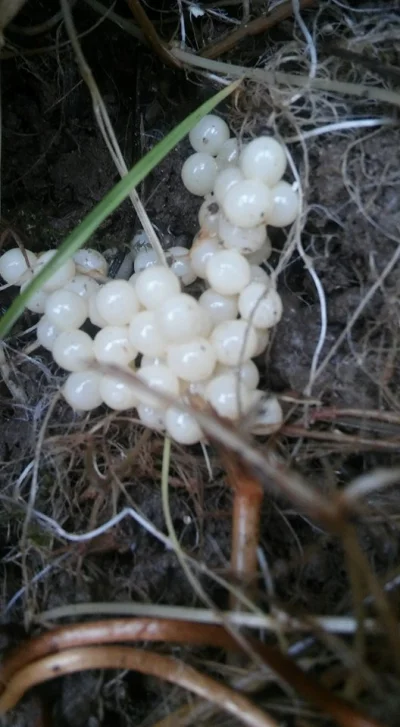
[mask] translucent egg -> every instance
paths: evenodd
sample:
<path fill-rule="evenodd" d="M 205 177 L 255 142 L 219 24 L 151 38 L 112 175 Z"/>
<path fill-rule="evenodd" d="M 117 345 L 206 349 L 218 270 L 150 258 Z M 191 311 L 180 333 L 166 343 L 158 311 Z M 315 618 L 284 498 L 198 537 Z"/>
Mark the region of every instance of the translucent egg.
<path fill-rule="evenodd" d="M 224 215 L 220 214 L 218 232 L 224 244 L 225 248 L 232 249 L 236 249 L 244 255 L 248 255 L 261 249 L 267 240 L 267 233 L 265 224 L 250 228 L 240 227 L 229 222 Z"/>
<path fill-rule="evenodd" d="M 212 236 L 218 233 L 220 210 L 220 206 L 216 201 L 214 195 L 207 195 L 199 210 L 198 217 L 199 225 L 202 231 Z"/>
<path fill-rule="evenodd" d="M 259 181 L 271 187 L 276 184 L 282 177 L 286 168 L 286 157 L 284 147 L 275 139 L 268 136 L 261 136 L 251 141 L 243 150 L 240 155 L 239 165 L 243 173 L 246 178 Z"/>
<path fill-rule="evenodd" d="M 236 366 L 254 357 L 257 346 L 257 335 L 255 330 L 246 320 L 240 320 L 225 321 L 219 324 L 213 331 L 210 338 L 210 342 L 215 350 L 217 359 L 219 362 L 228 366 Z"/>
<path fill-rule="evenodd" d="M 226 373 L 215 377 L 210 381 L 206 388 L 206 398 L 218 415 L 225 418 L 233 420 L 237 419 L 240 415 L 248 412 L 252 402 L 252 392 L 242 383 L 237 381 L 237 378 L 234 373 Z"/>
<path fill-rule="evenodd" d="M 94 339 L 94 354 L 96 359 L 101 363 L 108 364 L 112 364 L 123 367 L 127 366 L 136 358 L 137 352 L 129 340 L 129 331 L 128 327 L 108 326 L 100 330 L 96 335 Z"/>
<path fill-rule="evenodd" d="M 25 305 L 26 309 L 27 309 L 35 313 L 42 314 L 44 313 L 46 304 L 49 294 L 42 289 L 40 289 L 33 293 Z M 28 279 L 21 285 L 20 289 L 22 293 L 32 280 L 33 275 L 31 271 L 27 271 L 24 276 Z"/>
<path fill-rule="evenodd" d="M 232 373 L 249 389 L 254 391 L 257 387 L 260 379 L 258 367 L 256 365 L 252 360 L 249 360 L 236 367 L 228 367 L 218 363 L 215 373 L 216 376 L 227 373 Z"/>
<path fill-rule="evenodd" d="M 37 339 L 38 343 L 46 349 L 52 351 L 56 338 L 60 335 L 60 331 L 46 316 L 42 316 L 39 321 L 37 327 L 36 331 Z"/>
<path fill-rule="evenodd" d="M 273 197 L 273 207 L 269 217 L 269 224 L 275 227 L 284 227 L 294 222 L 299 210 L 299 203 L 298 194 L 288 182 L 281 180 L 271 189 Z"/>
<path fill-rule="evenodd" d="M 94 350 L 93 341 L 89 335 L 83 331 L 80 330 L 62 331 L 57 337 L 52 348 L 53 357 L 58 366 L 68 371 L 73 372 L 83 371 L 89 368 L 94 360 Z"/>
<path fill-rule="evenodd" d="M 61 330 L 73 330 L 81 327 L 85 321 L 88 315 L 88 303 L 81 297 L 75 293 L 66 290 L 60 289 L 49 294 L 45 303 L 45 313 L 49 320 L 57 326 Z"/>
<path fill-rule="evenodd" d="M 234 319 L 238 316 L 238 296 L 226 296 L 219 293 L 213 289 L 210 288 L 203 292 L 198 301 L 200 306 L 210 315 L 214 326 L 223 321 Z"/>
<path fill-rule="evenodd" d="M 96 250 L 88 248 L 79 250 L 72 256 L 75 263 L 77 273 L 90 275 L 95 277 L 100 276 L 106 277 L 108 272 L 108 264 L 104 256 Z"/>
<path fill-rule="evenodd" d="M 182 246 L 173 246 L 167 252 L 167 259 L 174 274 L 181 280 L 183 285 L 187 286 L 194 282 L 197 277 L 192 267 L 190 256 L 190 251 L 186 248 Z"/>
<path fill-rule="evenodd" d="M 246 256 L 248 261 L 251 265 L 259 265 L 267 260 L 271 256 L 272 252 L 272 248 L 271 243 L 268 237 L 260 249 Z"/>
<path fill-rule="evenodd" d="M 264 269 L 258 265 L 250 265 L 251 275 L 251 282 L 261 283 L 266 286 L 270 285 L 270 277 Z"/>
<path fill-rule="evenodd" d="M 269 342 L 270 334 L 268 329 L 255 329 L 257 336 L 257 346 L 256 350 L 254 354 L 254 358 L 264 353 L 267 347 Z"/>
<path fill-rule="evenodd" d="M 180 292 L 180 285 L 179 280 L 175 274 L 170 270 L 161 265 L 157 265 L 146 269 L 140 273 L 136 282 L 135 290 L 141 304 L 146 308 L 150 310 L 154 310 L 163 304 L 169 298 Z"/>
<path fill-rule="evenodd" d="M 161 364 L 151 366 L 141 367 L 137 373 L 138 378 L 149 386 L 153 391 L 177 397 L 179 394 L 179 382 L 176 373 L 168 366 Z M 151 407 L 158 408 L 163 408 L 163 401 L 157 396 L 137 389 L 136 395 L 140 402 L 146 404 Z"/>
<path fill-rule="evenodd" d="M 209 283 L 212 288 L 223 295 L 234 295 L 239 293 L 250 282 L 250 267 L 246 259 L 237 250 L 223 250 L 216 253 L 208 260 L 206 267 L 206 276 Z"/>
<path fill-rule="evenodd" d="M 27 263 L 27 259 L 31 268 L 35 265 L 37 259 L 35 254 L 29 250 L 25 250 L 24 253 L 18 248 L 14 248 L 7 251 L 0 256 L 0 275 L 6 283 L 13 284 L 20 282 L 26 272 L 30 269 Z"/>
<path fill-rule="evenodd" d="M 109 276 L 112 277 L 116 280 L 128 280 L 131 275 L 134 264 L 134 256 L 133 252 L 128 252 L 124 257 L 118 268 L 114 273 Z M 116 254 L 120 252 L 117 248 L 115 251 Z M 111 273 L 112 266 L 111 265 L 110 272 Z"/>
<path fill-rule="evenodd" d="M 221 204 L 228 190 L 236 184 L 244 179 L 242 172 L 236 167 L 229 167 L 217 173 L 214 185 L 214 195 L 217 202 Z"/>
<path fill-rule="evenodd" d="M 163 431 L 165 428 L 165 414 L 163 409 L 158 408 L 149 406 L 145 404 L 139 403 L 137 407 L 137 411 L 139 418 L 144 425 L 151 429 L 155 431 Z"/>
<path fill-rule="evenodd" d="M 239 146 L 238 142 L 236 138 L 230 138 L 224 142 L 219 151 L 217 155 L 216 160 L 218 167 L 221 170 L 230 166 L 234 166 L 238 164 L 239 156 Z"/>
<path fill-rule="evenodd" d="M 283 413 L 279 402 L 277 398 L 273 396 L 267 398 L 263 392 L 257 392 L 259 395 L 253 420 L 250 426 L 251 432 L 255 434 L 271 434 L 279 430 L 283 423 Z"/>
<path fill-rule="evenodd" d="M 165 424 L 167 433 L 172 439 L 181 444 L 188 445 L 194 444 L 200 441 L 202 437 L 202 432 L 195 418 L 188 413 L 172 407 L 167 409 L 165 416 Z"/>
<path fill-rule="evenodd" d="M 136 314 L 132 319 L 129 325 L 129 338 L 132 345 L 136 349 L 142 354 L 151 357 L 162 357 L 166 352 L 166 342 L 159 325 L 154 311 L 145 310 Z"/>
<path fill-rule="evenodd" d="M 225 214 L 229 221 L 235 226 L 252 228 L 267 223 L 273 207 L 273 198 L 271 190 L 264 184 L 258 180 L 246 179 L 232 186 L 227 192 L 223 200 L 222 206 Z"/>
<path fill-rule="evenodd" d="M 139 309 L 139 302 L 134 288 L 126 280 L 112 280 L 101 287 L 97 294 L 96 299 L 97 310 L 102 318 L 106 320 L 109 325 L 127 325 Z"/>
<path fill-rule="evenodd" d="M 102 376 L 100 372 L 92 370 L 71 373 L 68 377 L 63 388 L 63 395 L 69 405 L 76 411 L 89 411 L 96 408 L 102 404 L 102 398 L 100 394 L 100 384 Z"/>
<path fill-rule="evenodd" d="M 276 290 L 270 285 L 268 286 L 258 282 L 251 282 L 241 293 L 239 297 L 239 311 L 242 317 L 246 320 L 250 320 L 252 325 L 257 328 L 270 328 L 276 325 L 282 317 L 282 302 L 280 297 Z"/>
<path fill-rule="evenodd" d="M 181 176 L 184 185 L 188 191 L 197 196 L 204 196 L 212 192 L 218 171 L 217 165 L 213 157 L 206 153 L 195 153 L 186 159 L 181 170 Z"/>
<path fill-rule="evenodd" d="M 200 307 L 198 303 L 192 296 L 182 293 L 168 299 L 158 308 L 156 315 L 156 320 L 162 335 L 166 341 L 175 343 L 188 341 L 197 336 L 201 333 L 202 325 L 202 315 Z"/>
<path fill-rule="evenodd" d="M 59 267 L 42 286 L 43 290 L 46 292 L 52 292 L 65 286 L 74 276 L 76 271 L 76 267 L 74 261 L 70 259 Z M 49 261 L 53 258 L 57 251 L 58 250 L 49 250 L 41 255 L 38 259 L 34 267 L 34 275 L 37 275 Z"/>
<path fill-rule="evenodd" d="M 88 300 L 88 308 L 89 318 L 92 324 L 100 328 L 103 328 L 108 325 L 107 321 L 101 316 L 98 310 L 97 305 L 97 293 L 93 293 Z"/>
<path fill-rule="evenodd" d="M 87 300 L 94 294 L 98 292 L 100 286 L 98 282 L 86 275 L 80 274 L 71 278 L 64 287 L 64 289 L 73 292 Z"/>
<path fill-rule="evenodd" d="M 190 256 L 192 268 L 198 277 L 202 278 L 206 278 L 206 267 L 208 262 L 217 252 L 221 251 L 222 246 L 218 239 L 214 236 L 200 233 L 194 240 L 190 252 Z"/>
<path fill-rule="evenodd" d="M 100 382 L 100 394 L 103 402 L 109 407 L 114 410 L 121 411 L 131 409 L 137 406 L 138 402 L 134 386 L 129 383 L 127 379 L 113 375 L 103 375 Z"/>
<path fill-rule="evenodd" d="M 205 152 L 211 155 L 217 155 L 220 151 L 223 145 L 229 138 L 230 133 L 229 128 L 225 121 L 221 118 L 213 114 L 208 114 L 201 119 L 193 128 L 189 133 L 189 140 L 191 145 L 196 152 Z"/>
<path fill-rule="evenodd" d="M 139 251 L 135 258 L 134 263 L 134 269 L 135 273 L 139 273 L 151 266 L 160 264 L 158 256 L 154 250 L 152 248 L 148 249 L 143 249 Z"/>
<path fill-rule="evenodd" d="M 168 347 L 167 356 L 168 365 L 176 374 L 180 378 L 188 382 L 195 382 L 208 379 L 213 373 L 216 363 L 216 356 L 214 348 L 209 341 L 204 338 L 199 337 L 187 343 L 176 344 L 172 344 Z"/>

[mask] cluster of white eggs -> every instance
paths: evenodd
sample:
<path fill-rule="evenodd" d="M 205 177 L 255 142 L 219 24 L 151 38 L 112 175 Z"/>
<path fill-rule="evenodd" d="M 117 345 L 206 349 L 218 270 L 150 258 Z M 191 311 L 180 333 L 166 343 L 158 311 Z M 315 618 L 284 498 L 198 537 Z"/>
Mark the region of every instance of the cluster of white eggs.
<path fill-rule="evenodd" d="M 56 363 L 69 373 L 63 387 L 64 398 L 76 411 L 89 411 L 103 404 L 118 411 L 136 408 L 140 421 L 154 430 L 164 431 L 181 444 L 194 444 L 204 437 L 195 417 L 177 407 L 164 405 L 160 393 L 190 403 L 196 395 L 207 401 L 220 416 L 233 420 L 258 407 L 258 423 L 280 424 L 282 414 L 276 398 L 267 399 L 258 388 L 259 370 L 252 359 L 265 351 L 271 328 L 279 322 L 282 312 L 281 300 L 266 271 L 260 265 L 271 253 L 266 231 L 266 222 L 272 220 L 286 224 L 294 217 L 286 208 L 295 202 L 295 192 L 290 198 L 284 186 L 281 196 L 286 202 L 276 202 L 278 184 L 291 186 L 279 181 L 285 169 L 283 149 L 275 140 L 265 137 L 252 141 L 239 155 L 236 139 L 229 139 L 229 129 L 221 118 L 211 115 L 204 118 L 191 133 L 190 140 L 196 151 L 183 165 L 182 176 L 185 185 L 197 194 L 208 195 L 199 210 L 200 229 L 191 249 L 176 247 L 167 251 L 168 268 L 160 262 L 153 251 L 144 249 L 136 255 L 133 275 L 128 279 L 108 279 L 108 261 L 96 250 L 80 250 L 54 273 L 28 303 L 29 310 L 43 314 L 37 325 L 37 342 L 51 352 Z M 0 256 L 0 274 L 6 283 L 24 288 L 56 251 L 52 249 L 39 256 L 16 248 Z M 182 291 L 182 285 L 190 285 L 197 277 L 204 280 L 204 289 L 198 299 Z M 136 375 L 148 387 L 138 386 L 135 378 L 102 372 L 101 364 L 114 366 Z M 93 337 L 81 328 L 88 319 L 99 330 Z M 266 187 L 266 178 L 276 186 Z"/>

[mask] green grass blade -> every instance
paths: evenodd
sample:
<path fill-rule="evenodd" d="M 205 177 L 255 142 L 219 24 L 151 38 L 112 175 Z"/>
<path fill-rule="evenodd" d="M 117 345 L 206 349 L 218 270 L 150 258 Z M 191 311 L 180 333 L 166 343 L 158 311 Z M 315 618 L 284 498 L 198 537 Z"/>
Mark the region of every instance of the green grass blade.
<path fill-rule="evenodd" d="M 9 309 L 0 319 L 0 341 L 7 334 L 23 312 L 26 304 L 32 294 L 39 290 L 49 277 L 79 249 L 85 244 L 100 225 L 128 196 L 131 190 L 137 186 L 157 165 L 188 133 L 198 120 L 211 111 L 220 102 L 225 98 L 239 85 L 240 81 L 236 81 L 220 91 L 189 115 L 135 165 L 110 191 L 69 235 L 60 246 L 54 256 L 18 297 L 13 302 Z"/>

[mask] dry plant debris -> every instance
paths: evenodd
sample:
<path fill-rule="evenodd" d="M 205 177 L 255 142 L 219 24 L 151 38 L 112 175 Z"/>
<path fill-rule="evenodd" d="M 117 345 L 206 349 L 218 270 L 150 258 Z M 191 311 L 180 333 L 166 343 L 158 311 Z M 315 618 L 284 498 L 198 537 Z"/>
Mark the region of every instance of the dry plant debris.
<path fill-rule="evenodd" d="M 286 146 L 292 175 L 297 183 L 303 208 L 292 228 L 274 234 L 272 264 L 284 302 L 284 315 L 262 364 L 264 390 L 277 392 L 286 417 L 281 430 L 268 438 L 250 439 L 248 419 L 233 430 L 204 410 L 197 413 L 214 445 L 205 451 L 173 447 L 166 486 L 169 519 L 166 531 L 161 494 L 163 440 L 147 433 L 131 413 L 75 417 L 57 396 L 60 377 L 47 356 L 32 349 L 34 318 L 28 318 L 1 350 L 1 479 L 2 588 L 5 624 L 13 647 L 15 623 L 31 638 L 4 659 L 0 708 L 6 712 L 32 685 L 62 673 L 53 690 L 34 690 L 4 722 L 30 727 L 29 706 L 44 702 L 55 721 L 69 683 L 86 704 L 75 711 L 75 724 L 143 724 L 258 724 L 397 725 L 399 702 L 399 469 L 400 419 L 398 395 L 399 264 L 398 69 L 400 19 L 394 3 L 319 2 L 273 2 L 266 16 L 260 2 L 110 3 L 70 4 L 77 37 L 95 80 L 91 87 L 97 119 L 110 133 L 104 146 L 78 72 L 58 4 L 44 3 L 35 19 L 28 4 L 4 31 L 2 87 L 3 162 L 2 181 L 2 227 L 28 249 L 54 246 L 113 184 L 115 163 L 120 175 L 206 93 L 236 77 L 247 78 L 223 113 L 241 141 L 265 132 L 277 135 Z M 190 245 L 197 219 L 178 177 L 187 150 L 182 144 L 137 192 L 136 209 L 166 250 L 172 244 Z M 128 244 L 136 225 L 134 211 L 126 206 L 101 228 L 94 243 L 101 250 Z M 121 668 L 168 678 L 214 704 L 205 705 L 146 677 L 141 684 L 141 699 L 128 676 L 106 671 Z M 101 669 L 95 699 L 89 699 L 88 681 L 70 682 L 72 671 Z M 196 624 L 189 614 L 204 605 L 216 625 Z M 52 629 L 58 610 L 78 623 Z M 97 621 L 104 601 L 110 608 L 108 621 Z M 131 609 L 129 618 L 117 618 L 119 605 Z M 225 659 L 231 649 L 242 653 L 238 662 Z M 139 617 L 134 608 L 147 607 L 153 616 Z M 1 305 L 9 305 L 11 291 L 3 290 Z M 257 623 L 257 638 L 249 637 L 250 623 Z M 179 608 L 170 622 L 168 607 Z M 125 644 L 144 642 L 140 649 Z"/>

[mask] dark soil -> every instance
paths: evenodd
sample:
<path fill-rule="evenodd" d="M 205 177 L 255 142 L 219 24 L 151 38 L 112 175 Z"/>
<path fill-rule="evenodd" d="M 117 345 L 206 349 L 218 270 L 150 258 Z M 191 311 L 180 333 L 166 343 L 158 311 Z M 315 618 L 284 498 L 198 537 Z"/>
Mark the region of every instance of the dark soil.
<path fill-rule="evenodd" d="M 9 230 L 3 244 L 10 244 L 14 234 L 34 252 L 57 246 L 117 181 L 117 174 L 95 122 L 87 89 L 81 79 L 70 47 L 54 52 L 15 57 L 2 63 L 2 231 Z M 347 137 L 330 143 L 328 136 L 310 148 L 311 174 L 306 196 L 311 208 L 303 235 L 303 246 L 311 257 L 327 297 L 328 327 L 320 362 L 330 350 L 363 297 L 393 255 L 400 226 L 399 167 L 399 130 L 383 128 L 362 142 L 362 159 L 357 146 L 348 153 L 348 186 L 344 185 L 342 163 L 349 144 Z M 98 601 L 135 601 L 192 606 L 199 604 L 174 555 L 135 523 L 124 521 L 116 530 L 83 548 L 63 543 L 33 523 L 29 532 L 28 573 L 31 579 L 53 562 L 51 574 L 36 583 L 3 614 L 5 649 L 24 637 L 24 607 L 29 614 L 67 603 Z M 155 57 L 114 24 L 104 21 L 81 42 L 106 104 L 128 168 L 214 90 L 161 65 Z M 3 501 L 0 513 L 1 597 L 3 609 L 23 584 L 19 546 L 22 518 L 17 497 L 28 498 L 29 478 L 15 491 L 15 482 L 32 457 L 40 426 L 61 375 L 42 351 L 25 358 L 20 351 L 34 338 L 20 338 L 15 334 L 34 324 L 35 316 L 27 314 L 9 341 L 15 352 L 16 379 L 26 393 L 27 404 L 17 404 L 4 384 L 0 385 L 0 453 Z M 292 611 L 339 614 L 352 608 L 341 544 L 290 508 L 288 503 L 265 498 L 261 542 L 269 564 L 277 600 Z M 316 382 L 312 394 L 326 406 L 398 410 L 399 373 L 394 352 L 398 348 L 399 291 L 398 270 L 388 276 Z M 99 485 L 85 470 L 89 449 L 103 473 L 111 456 L 115 461 L 136 444 L 142 431 L 118 418 L 104 433 L 79 438 L 85 427 L 59 402 L 51 418 L 41 461 L 36 508 L 56 518 L 69 532 L 87 530 Z M 7 725 L 31 727 L 38 700 L 43 700 L 54 724 L 66 727 L 151 724 L 163 715 L 165 692 L 158 684 L 135 675 L 114 679 L 115 674 L 88 674 L 54 681 L 25 702 Z M 212 458 L 213 478 L 210 482 L 201 452 L 175 449 L 171 477 L 171 511 L 182 546 L 210 569 L 226 575 L 230 551 L 230 496 L 216 457 Z M 264 364 L 264 386 L 278 393 L 301 395 L 309 380 L 311 362 L 320 331 L 320 305 L 311 277 L 296 254 L 279 281 L 285 311 Z M 180 180 L 180 168 L 189 146 L 183 141 L 141 186 L 140 194 L 164 244 L 190 245 L 197 226 L 198 201 L 186 192 Z M 318 488 L 344 482 L 373 467 L 398 462 L 398 455 L 344 450 L 319 442 L 305 444 L 292 461 Z M 162 440 L 155 435 L 143 447 L 132 474 L 123 481 L 131 501 L 160 530 L 165 533 L 160 494 Z M 387 513 L 399 515 L 399 500 L 388 496 L 379 525 L 360 525 L 360 535 L 365 552 L 381 577 L 398 567 L 400 543 L 396 521 L 387 522 Z M 139 224 L 128 201 L 104 222 L 90 243 L 101 250 L 128 246 Z M 97 520 L 102 523 L 130 501 L 110 483 Z M 87 6 L 76 7 L 76 22 L 82 31 L 99 19 Z M 227 606 L 227 594 L 205 577 L 202 582 L 220 607 Z M 382 428 L 365 434 L 374 438 L 399 437 L 398 431 Z M 41 2 L 37 15 L 45 18 L 58 9 L 57 3 Z M 275 264 L 284 242 L 284 234 L 274 234 Z M 368 210 L 369 220 L 349 193 L 349 184 L 360 193 L 360 204 Z M 293 440 L 281 440 L 281 452 L 291 460 Z M 29 39 L 30 48 L 52 42 L 51 36 Z M 255 52 L 253 39 L 239 49 L 247 59 Z M 238 125 L 238 110 L 228 105 L 222 111 Z M 198 660 L 202 652 L 176 650 L 184 658 Z M 7 307 L 15 290 L 3 292 L 0 303 Z M 387 699 L 395 700 L 396 685 L 385 686 Z M 18 20 L 21 25 L 33 21 L 27 10 Z M 124 3 L 116 2 L 116 11 L 128 15 Z M 260 584 L 259 604 L 268 600 Z M 293 29 L 289 22 L 280 32 L 284 35 Z M 20 42 L 22 38 L 10 31 L 8 38 Z M 381 180 L 370 189 L 368 180 Z"/>

